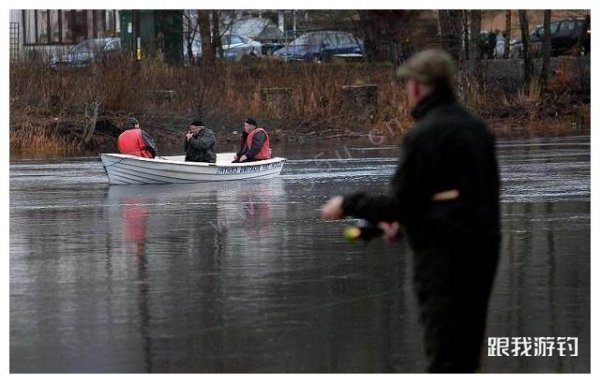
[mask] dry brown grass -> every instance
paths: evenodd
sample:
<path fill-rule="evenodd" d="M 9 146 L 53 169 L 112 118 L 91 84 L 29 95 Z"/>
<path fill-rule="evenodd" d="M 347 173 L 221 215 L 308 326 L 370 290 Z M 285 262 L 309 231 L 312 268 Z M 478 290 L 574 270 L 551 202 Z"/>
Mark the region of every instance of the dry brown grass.
<path fill-rule="evenodd" d="M 21 129 L 27 121 L 43 117 L 73 121 L 75 130 L 83 128 L 83 116 L 86 105 L 94 101 L 100 102 L 102 114 L 110 118 L 115 117 L 117 127 L 121 121 L 117 118 L 127 115 L 142 115 L 149 119 L 162 116 L 185 116 L 202 111 L 203 118 L 213 121 L 239 120 L 245 115 L 253 115 L 266 120 L 273 120 L 261 103 L 260 90 L 264 88 L 286 87 L 292 90 L 291 107 L 284 112 L 287 119 L 298 121 L 312 121 L 314 125 L 351 126 L 353 118 L 340 112 L 342 101 L 341 85 L 374 83 L 380 85 L 379 104 L 385 112 L 377 116 L 376 125 L 407 114 L 397 106 L 403 105 L 401 93 L 392 85 L 393 71 L 387 66 L 371 66 L 363 64 L 332 63 L 325 66 L 311 63 L 285 64 L 265 60 L 246 63 L 228 63 L 210 67 L 197 66 L 185 67 L 168 66 L 159 59 L 155 59 L 137 63 L 124 59 L 120 64 L 105 68 L 98 66 L 84 70 L 49 71 L 43 62 L 33 62 L 11 67 L 10 84 L 11 129 Z M 175 100 L 166 103 L 160 92 L 167 90 L 175 91 Z M 368 126 L 352 126 L 356 130 L 369 130 Z M 27 135 L 12 134 L 15 140 Z M 14 143 L 13 148 L 25 147 L 20 143 Z"/>
<path fill-rule="evenodd" d="M 152 120 L 168 118 L 166 125 L 181 125 L 198 112 L 215 127 L 236 124 L 245 116 L 253 115 L 279 129 L 294 129 L 287 124 L 310 125 L 309 130 L 328 129 L 350 130 L 367 133 L 374 128 L 388 136 L 401 136 L 411 124 L 410 112 L 403 88 L 395 82 L 392 67 L 388 65 L 334 62 L 326 64 L 303 63 L 287 64 L 265 60 L 242 63 L 226 63 L 210 67 L 204 66 L 181 67 L 168 65 L 158 58 L 137 63 L 125 58 L 119 64 L 106 67 L 96 66 L 89 69 L 52 72 L 43 61 L 34 61 L 10 67 L 11 150 L 18 153 L 30 150 L 27 145 L 39 136 L 33 133 L 32 124 L 42 124 L 46 130 L 42 137 L 53 144 L 41 145 L 33 151 L 56 151 L 59 146 L 77 146 L 76 134 L 85 127 L 84 111 L 87 104 L 96 101 L 100 102 L 100 119 L 108 119 L 117 127 L 121 126 L 124 118 L 131 115 L 142 116 L 146 127 L 152 126 Z M 470 108 L 486 117 L 494 117 L 500 107 L 518 114 L 526 113 L 529 123 L 538 124 L 541 116 L 537 105 L 543 100 L 535 81 L 531 88 L 510 94 L 495 91 L 492 84 L 480 84 L 468 77 L 464 82 L 464 101 Z M 378 84 L 377 114 L 369 123 L 357 125 L 354 117 L 342 111 L 343 96 L 342 85 Z M 261 88 L 291 88 L 292 100 L 284 118 L 270 115 L 261 101 Z M 569 67 L 558 71 L 564 75 L 551 81 L 551 92 L 567 89 L 575 79 Z M 165 90 L 174 91 L 174 99 L 165 101 Z M 60 135 L 67 130 L 76 133 L 67 138 Z M 56 117 L 62 129 L 56 129 Z"/>
<path fill-rule="evenodd" d="M 10 152 L 34 158 L 37 157 L 42 157 L 54 155 L 63 156 L 72 154 L 77 152 L 77 142 L 60 134 L 55 130 L 50 130 L 43 126 L 36 126 L 29 122 L 25 122 L 24 125 L 17 129 L 11 129 L 10 134 Z"/>

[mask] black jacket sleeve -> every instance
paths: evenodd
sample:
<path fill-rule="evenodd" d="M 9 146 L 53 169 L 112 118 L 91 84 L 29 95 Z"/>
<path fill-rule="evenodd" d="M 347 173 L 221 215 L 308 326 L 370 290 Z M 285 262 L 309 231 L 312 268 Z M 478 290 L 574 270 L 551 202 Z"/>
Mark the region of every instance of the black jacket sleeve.
<path fill-rule="evenodd" d="M 142 138 L 147 149 L 152 153 L 153 157 L 156 157 L 158 154 L 157 147 L 153 139 L 148 133 L 143 130 L 142 131 Z"/>
<path fill-rule="evenodd" d="M 266 140 L 266 135 L 263 131 L 259 131 L 254 135 L 251 146 L 250 147 L 246 153 L 245 153 L 248 158 L 252 159 L 262 147 L 264 144 Z"/>
<path fill-rule="evenodd" d="M 382 221 L 386 222 L 397 221 L 401 223 L 415 216 L 413 211 L 419 204 L 424 195 L 421 189 L 426 188 L 426 179 L 423 175 L 429 173 L 424 168 L 429 166 L 428 156 L 426 152 L 420 149 L 416 151 L 416 146 L 412 144 L 410 134 L 405 140 L 397 167 L 391 183 L 389 193 L 385 195 L 370 196 L 365 193 L 356 193 L 344 196 L 344 201 L 342 207 L 345 215 L 365 219 L 374 223 Z"/>
<path fill-rule="evenodd" d="M 361 218 L 373 223 L 377 223 L 382 221 L 387 222 L 397 221 L 397 206 L 399 205 L 396 199 L 391 195 L 386 195 L 370 196 L 364 193 L 356 193 L 344 196 L 344 199 L 342 208 L 346 216 L 352 216 L 357 218 Z"/>

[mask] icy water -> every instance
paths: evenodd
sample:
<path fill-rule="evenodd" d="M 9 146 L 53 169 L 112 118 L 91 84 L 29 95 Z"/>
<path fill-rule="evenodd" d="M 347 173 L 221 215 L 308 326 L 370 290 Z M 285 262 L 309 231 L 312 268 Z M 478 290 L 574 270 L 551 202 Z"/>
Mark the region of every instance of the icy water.
<path fill-rule="evenodd" d="M 411 253 L 405 242 L 389 245 L 377 240 L 367 244 L 348 244 L 340 233 L 351 221 L 331 223 L 319 220 L 317 209 L 330 195 L 358 190 L 384 192 L 395 167 L 398 148 L 353 142 L 320 148 L 285 149 L 279 154 L 289 158 L 279 179 L 240 183 L 149 186 L 109 186 L 98 158 L 87 158 L 44 162 L 21 160 L 10 164 L 10 372 L 421 372 L 425 369 L 416 305 L 411 284 Z M 578 337 L 578 356 L 514 356 L 482 357 L 482 372 L 590 372 L 590 141 L 589 137 L 498 142 L 498 151 L 502 175 L 502 254 L 490 308 L 487 335 L 497 337 Z"/>

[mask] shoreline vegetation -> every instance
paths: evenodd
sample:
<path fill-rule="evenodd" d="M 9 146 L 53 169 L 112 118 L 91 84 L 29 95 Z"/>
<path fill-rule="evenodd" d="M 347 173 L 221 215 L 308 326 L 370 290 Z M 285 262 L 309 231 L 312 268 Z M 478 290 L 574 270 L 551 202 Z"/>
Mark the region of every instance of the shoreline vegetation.
<path fill-rule="evenodd" d="M 219 143 L 237 144 L 243 118 L 255 115 L 260 125 L 267 128 L 274 142 L 299 142 L 312 139 L 352 138 L 374 136 L 396 144 L 413 123 L 402 85 L 394 80 L 394 68 L 388 64 L 333 62 L 325 64 L 313 63 L 283 63 L 264 59 L 204 66 L 177 67 L 167 65 L 159 58 L 138 62 L 125 58 L 112 66 L 97 65 L 90 68 L 51 71 L 43 61 L 29 61 L 10 64 L 10 156 L 27 157 L 91 155 L 116 151 L 116 138 L 123 130 L 125 119 L 134 115 L 157 142 L 160 154 L 167 154 L 160 147 L 179 152 L 188 122 L 198 116 L 217 133 Z M 553 58 L 548 85 L 543 91 L 535 80 L 524 88 L 518 69 L 520 60 L 495 60 L 464 63 L 459 74 L 458 91 L 464 103 L 487 122 L 498 138 L 580 135 L 590 133 L 590 93 L 589 56 Z M 370 95 L 348 95 L 347 88 L 358 89 L 370 89 Z"/>

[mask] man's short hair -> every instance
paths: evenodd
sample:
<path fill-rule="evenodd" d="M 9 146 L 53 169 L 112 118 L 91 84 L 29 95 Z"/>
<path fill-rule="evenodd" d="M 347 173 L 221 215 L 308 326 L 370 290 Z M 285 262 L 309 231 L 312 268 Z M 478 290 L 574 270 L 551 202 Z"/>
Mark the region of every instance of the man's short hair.
<path fill-rule="evenodd" d="M 137 125 L 139 125 L 139 121 L 135 118 L 132 117 L 127 119 L 126 126 L 128 128 L 132 128 L 136 126 Z"/>
<path fill-rule="evenodd" d="M 440 49 L 426 49 L 415 54 L 405 61 L 396 71 L 397 78 L 402 79 L 413 79 L 425 85 L 434 87 L 443 86 L 447 86 L 452 87 L 456 73 L 456 65 L 454 60 L 448 52 Z"/>
<path fill-rule="evenodd" d="M 256 127 L 257 125 L 258 127 L 256 120 L 253 118 L 247 118 L 245 121 L 245 123 L 247 123 Z"/>

